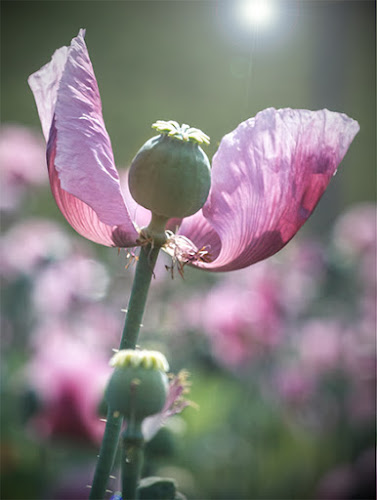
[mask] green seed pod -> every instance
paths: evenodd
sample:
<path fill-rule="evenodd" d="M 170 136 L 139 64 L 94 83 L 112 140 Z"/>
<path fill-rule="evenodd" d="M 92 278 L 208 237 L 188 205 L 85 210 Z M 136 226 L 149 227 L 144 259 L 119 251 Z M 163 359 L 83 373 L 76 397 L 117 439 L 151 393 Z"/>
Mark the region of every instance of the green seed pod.
<path fill-rule="evenodd" d="M 180 126 L 174 121 L 159 121 L 151 126 L 162 134 L 152 138 L 145 143 L 134 158 L 132 162 L 129 174 L 129 186 L 131 194 L 137 203 L 150 210 L 156 215 L 168 218 L 182 218 L 196 213 L 204 204 L 208 196 L 211 181 L 210 164 L 206 155 L 199 145 L 203 143 L 209 144 L 209 137 L 199 130 L 185 125 Z"/>
<path fill-rule="evenodd" d="M 168 369 L 168 364 L 165 357 L 161 353 L 154 351 L 141 351 L 128 349 L 117 352 L 109 363 L 115 368 L 106 389 L 105 398 L 107 403 L 112 411 L 121 413 L 127 420 L 139 423 L 145 418 L 162 410 L 166 400 L 168 389 L 168 379 L 166 373 Z"/>

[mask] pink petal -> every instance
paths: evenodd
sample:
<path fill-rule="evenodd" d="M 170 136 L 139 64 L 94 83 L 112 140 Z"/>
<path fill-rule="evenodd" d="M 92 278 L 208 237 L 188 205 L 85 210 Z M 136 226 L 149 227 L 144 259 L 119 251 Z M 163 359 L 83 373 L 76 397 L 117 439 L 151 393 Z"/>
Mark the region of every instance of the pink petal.
<path fill-rule="evenodd" d="M 129 170 L 125 170 L 120 173 L 120 179 L 121 187 L 124 199 L 129 211 L 131 217 L 134 222 L 139 229 L 148 225 L 151 218 L 151 212 L 147 209 L 138 204 L 133 198 L 131 194 L 129 189 L 128 178 Z"/>
<path fill-rule="evenodd" d="M 120 186 L 119 178 L 115 165 L 110 141 L 103 121 L 100 97 L 96 80 L 84 40 L 84 30 L 80 30 L 79 35 L 72 40 L 70 47 L 63 47 L 55 52 L 50 63 L 29 77 L 29 84 L 34 94 L 45 137 L 48 142 L 47 151 L 48 166 L 52 191 L 59 207 L 63 214 L 76 231 L 91 240 L 110 246 L 135 246 L 138 235 L 126 207 Z"/>
<path fill-rule="evenodd" d="M 345 115 L 326 110 L 316 111 L 268 108 L 256 116 L 242 123 L 232 132 L 224 137 L 213 159 L 211 191 L 202 212 L 186 220 L 179 232 L 198 245 L 204 244 L 218 246 L 218 238 L 222 246 L 212 263 L 196 262 L 197 266 L 216 271 L 228 271 L 242 268 L 273 255 L 291 239 L 312 213 L 359 129 L 358 123 Z"/>
<path fill-rule="evenodd" d="M 210 223 L 203 215 L 202 210 L 199 211 L 199 212 L 183 220 L 178 233 L 189 238 L 196 246 L 199 250 L 205 246 L 212 260 L 215 261 L 220 253 L 221 247 L 221 241 L 219 236 Z M 200 267 L 209 268 L 207 263 L 204 267 L 200 263 Z"/>

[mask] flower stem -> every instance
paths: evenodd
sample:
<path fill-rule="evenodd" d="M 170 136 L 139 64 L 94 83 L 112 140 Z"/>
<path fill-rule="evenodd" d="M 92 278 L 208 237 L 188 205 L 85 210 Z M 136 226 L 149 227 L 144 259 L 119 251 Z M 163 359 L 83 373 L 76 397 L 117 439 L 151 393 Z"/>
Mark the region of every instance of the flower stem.
<path fill-rule="evenodd" d="M 153 248 L 149 245 L 145 247 L 141 247 L 130 298 L 124 327 L 120 344 L 120 349 L 135 349 L 139 332 L 154 268 L 160 248 L 158 246 Z M 92 500 L 102 500 L 105 496 L 108 480 L 113 464 L 119 438 L 122 421 L 122 417 L 115 413 L 109 410 L 107 417 L 106 427 L 95 472 L 89 499 Z"/>
<path fill-rule="evenodd" d="M 137 489 L 142 469 L 144 454 L 144 441 L 140 430 L 139 435 L 135 435 L 131 432 L 130 434 L 127 428 L 122 437 L 122 455 L 121 459 L 122 477 L 122 500 L 135 500 L 137 497 Z"/>
<path fill-rule="evenodd" d="M 89 498 L 95 500 L 101 500 L 104 498 L 106 491 L 108 479 L 112 468 L 116 452 L 122 421 L 122 416 L 115 414 L 109 409 L 107 416 L 106 426 L 96 467 L 96 469 L 92 485 Z"/>
<path fill-rule="evenodd" d="M 127 312 L 124 328 L 120 345 L 120 349 L 135 349 L 145 307 L 146 301 L 153 272 L 160 248 L 161 247 L 152 247 L 149 245 L 145 247 L 141 247 L 138 263 L 136 269 L 133 285 Z"/>

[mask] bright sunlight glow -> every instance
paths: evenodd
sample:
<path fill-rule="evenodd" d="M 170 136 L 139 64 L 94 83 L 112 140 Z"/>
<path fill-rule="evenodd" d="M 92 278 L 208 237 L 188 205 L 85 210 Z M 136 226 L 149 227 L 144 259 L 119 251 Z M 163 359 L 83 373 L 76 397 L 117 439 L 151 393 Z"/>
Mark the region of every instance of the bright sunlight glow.
<path fill-rule="evenodd" d="M 271 23 L 273 19 L 275 13 L 272 1 L 266 0 L 247 0 L 240 5 L 240 9 L 239 13 L 245 24 L 247 24 L 250 26 L 265 26 Z"/>

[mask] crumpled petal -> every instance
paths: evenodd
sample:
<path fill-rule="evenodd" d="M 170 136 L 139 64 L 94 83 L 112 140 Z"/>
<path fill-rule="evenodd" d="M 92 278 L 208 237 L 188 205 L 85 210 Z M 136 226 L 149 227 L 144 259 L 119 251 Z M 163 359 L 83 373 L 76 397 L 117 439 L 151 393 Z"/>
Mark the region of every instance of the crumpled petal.
<path fill-rule="evenodd" d="M 179 232 L 192 240 L 198 247 L 204 245 L 213 246 L 219 250 L 211 263 L 196 261 L 193 265 L 215 271 L 227 271 L 240 269 L 271 256 L 279 250 L 291 239 L 312 213 L 359 129 L 358 123 L 345 115 L 327 110 L 316 111 L 269 108 L 240 124 L 235 130 L 224 137 L 212 161 L 212 184 L 208 199 L 201 212 L 185 220 Z"/>
<path fill-rule="evenodd" d="M 103 121 L 100 94 L 84 40 L 84 30 L 80 30 L 79 35 L 72 40 L 70 47 L 63 47 L 54 53 L 51 62 L 29 77 L 29 84 L 35 97 L 44 134 L 47 142 L 47 158 L 52 192 L 61 211 L 73 228 L 88 239 L 109 246 L 135 246 L 138 235 L 128 211 L 121 191 L 118 173 L 115 166 L 110 140 Z"/>
<path fill-rule="evenodd" d="M 169 384 L 169 389 L 164 407 L 159 413 L 150 416 L 144 419 L 142 423 L 142 431 L 145 441 L 150 441 L 165 424 L 167 419 L 181 412 L 188 406 L 195 406 L 195 404 L 184 397 L 189 391 L 190 382 L 188 381 L 189 373 L 182 369 L 177 375 L 173 375 Z"/>

